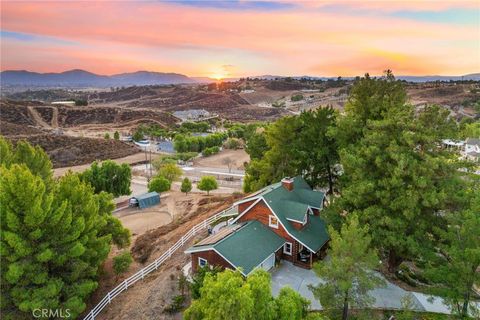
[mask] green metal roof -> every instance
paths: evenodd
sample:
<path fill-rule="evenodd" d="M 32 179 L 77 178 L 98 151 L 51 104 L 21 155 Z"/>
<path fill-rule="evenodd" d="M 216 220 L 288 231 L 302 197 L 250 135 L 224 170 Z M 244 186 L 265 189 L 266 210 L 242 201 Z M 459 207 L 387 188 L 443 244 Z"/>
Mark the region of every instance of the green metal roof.
<path fill-rule="evenodd" d="M 237 268 L 241 268 L 243 274 L 247 275 L 263 262 L 273 253 L 279 249 L 284 244 L 285 240 L 258 221 L 252 220 L 253 221 L 244 222 L 242 227 L 230 233 L 224 238 L 219 240 L 214 244 L 194 246 L 185 251 L 188 253 L 192 252 L 210 250 L 214 249 L 216 251 Z M 210 236 L 214 237 L 215 235 Z"/>
<path fill-rule="evenodd" d="M 326 226 L 322 219 L 316 216 L 310 215 L 309 221 L 305 227 L 300 230 L 295 229 L 291 223 L 287 219 L 287 218 L 303 222 L 303 218 L 307 211 L 308 206 L 312 207 L 321 208 L 323 203 L 324 193 L 319 191 L 313 191 L 302 177 L 298 176 L 293 179 L 293 190 L 289 191 L 284 188 L 281 183 L 277 183 L 263 189 L 261 195 L 280 220 L 290 234 L 310 249 L 316 252 L 322 247 L 329 238 Z"/>
<path fill-rule="evenodd" d="M 280 200 L 278 206 L 282 208 L 282 211 L 286 212 L 285 213 L 285 217 L 288 219 L 294 220 L 299 222 L 303 222 L 309 206 L 307 204 L 300 202 L 289 200 Z"/>
<path fill-rule="evenodd" d="M 151 192 L 143 194 L 136 196 L 132 197 L 136 199 L 137 199 L 140 208 L 145 208 L 150 207 L 156 205 L 160 203 L 160 197 L 158 193 L 156 192 Z"/>

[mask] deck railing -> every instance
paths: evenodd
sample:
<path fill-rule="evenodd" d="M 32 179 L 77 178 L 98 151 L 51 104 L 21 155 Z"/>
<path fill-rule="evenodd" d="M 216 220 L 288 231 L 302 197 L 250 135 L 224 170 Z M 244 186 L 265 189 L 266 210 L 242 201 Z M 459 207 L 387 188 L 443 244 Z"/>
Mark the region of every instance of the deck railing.
<path fill-rule="evenodd" d="M 154 271 L 169 258 L 190 239 L 200 231 L 207 228 L 211 224 L 221 218 L 229 216 L 233 216 L 237 214 L 236 208 L 232 207 L 219 212 L 193 227 L 185 234 L 171 247 L 158 258 L 151 263 L 123 281 L 112 290 L 106 294 L 104 298 L 85 316 L 84 320 L 94 320 L 97 315 L 121 293 L 126 290 L 138 281 L 144 279 L 145 276 Z"/>

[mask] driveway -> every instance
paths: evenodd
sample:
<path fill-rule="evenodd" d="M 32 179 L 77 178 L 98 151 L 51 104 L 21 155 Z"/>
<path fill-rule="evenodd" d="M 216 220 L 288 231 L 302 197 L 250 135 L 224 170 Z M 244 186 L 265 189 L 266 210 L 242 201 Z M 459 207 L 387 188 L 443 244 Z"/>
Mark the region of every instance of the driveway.
<path fill-rule="evenodd" d="M 312 293 L 308 288 L 308 284 L 316 285 L 321 281 L 312 270 L 308 270 L 294 266 L 292 263 L 282 260 L 280 266 L 272 271 L 272 293 L 276 297 L 282 287 L 289 286 L 298 292 L 304 297 L 311 301 L 311 309 L 316 310 L 322 309 L 320 302 L 314 298 Z M 373 308 L 390 309 L 402 309 L 401 298 L 408 294 L 409 292 L 386 280 L 386 287 L 374 289 L 369 293 L 376 299 L 372 306 Z M 441 298 L 437 298 L 429 302 L 428 295 L 412 292 L 413 308 L 418 311 L 426 311 L 440 313 L 450 314 L 450 311 Z"/>

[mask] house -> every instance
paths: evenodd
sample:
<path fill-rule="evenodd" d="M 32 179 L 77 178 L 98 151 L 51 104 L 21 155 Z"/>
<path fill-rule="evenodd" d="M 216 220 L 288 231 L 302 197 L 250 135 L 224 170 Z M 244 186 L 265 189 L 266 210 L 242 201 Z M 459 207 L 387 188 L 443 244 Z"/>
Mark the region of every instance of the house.
<path fill-rule="evenodd" d="M 320 216 L 325 196 L 323 192 L 314 191 L 301 176 L 293 178 L 285 178 L 280 182 L 266 187 L 242 200 L 235 203 L 238 214 L 234 220 L 225 228 L 201 241 L 185 251 L 191 255 L 193 272 L 206 265 L 213 265 L 225 268 L 238 269 L 246 276 L 256 268 L 270 269 L 281 260 L 287 260 L 300 267 L 310 269 L 315 261 L 321 258 L 324 252 L 325 246 L 329 239 L 325 223 Z"/>
<path fill-rule="evenodd" d="M 474 138 L 467 138 L 465 142 L 465 147 L 464 154 L 467 159 L 474 161 L 480 161 L 480 139 Z"/>

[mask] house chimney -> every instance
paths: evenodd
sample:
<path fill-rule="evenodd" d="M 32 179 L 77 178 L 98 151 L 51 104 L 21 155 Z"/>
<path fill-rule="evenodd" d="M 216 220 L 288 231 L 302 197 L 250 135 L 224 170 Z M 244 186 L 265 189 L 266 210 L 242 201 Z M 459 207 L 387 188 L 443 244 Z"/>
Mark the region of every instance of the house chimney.
<path fill-rule="evenodd" d="M 291 191 L 293 190 L 294 186 L 294 180 L 292 178 L 286 177 L 281 180 L 282 184 L 282 185 L 286 190 Z"/>

